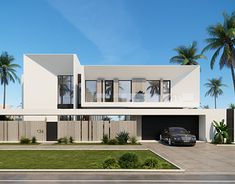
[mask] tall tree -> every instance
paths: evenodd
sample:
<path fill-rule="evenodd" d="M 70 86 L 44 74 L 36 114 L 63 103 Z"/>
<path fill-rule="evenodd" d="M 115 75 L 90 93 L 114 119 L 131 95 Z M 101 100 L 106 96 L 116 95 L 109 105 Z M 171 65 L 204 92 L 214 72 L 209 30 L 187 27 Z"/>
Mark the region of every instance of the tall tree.
<path fill-rule="evenodd" d="M 208 83 L 205 84 L 205 86 L 209 89 L 206 93 L 205 96 L 210 96 L 214 97 L 215 110 L 217 107 L 217 100 L 218 96 L 223 94 L 223 90 L 221 89 L 223 86 L 227 86 L 226 85 L 222 83 L 222 78 L 220 77 L 221 78 L 216 78 L 208 79 Z"/>
<path fill-rule="evenodd" d="M 4 88 L 3 99 L 3 109 L 5 109 L 6 99 L 6 87 L 9 83 L 11 80 L 14 84 L 16 80 L 17 81 L 20 82 L 20 80 L 17 75 L 16 72 L 16 68 L 20 68 L 21 67 L 17 64 L 14 64 L 14 58 L 13 56 L 8 54 L 7 52 L 3 52 L 0 56 L 0 74 L 1 86 L 2 84 Z"/>
<path fill-rule="evenodd" d="M 174 49 L 177 53 L 177 55 L 171 58 L 170 61 L 170 62 L 179 64 L 184 65 L 198 65 L 197 59 L 208 59 L 202 54 L 197 54 L 197 42 L 194 41 L 191 45 L 187 46 L 180 46 Z"/>
<path fill-rule="evenodd" d="M 235 63 L 235 51 L 234 47 L 235 43 L 235 12 L 233 12 L 230 17 L 229 15 L 225 13 L 223 14 L 224 18 L 224 20 L 223 24 L 219 23 L 215 25 L 209 26 L 207 30 L 210 37 L 210 38 L 205 39 L 208 45 L 203 49 L 202 53 L 209 50 L 215 50 L 210 62 L 211 69 L 213 69 L 216 59 L 220 54 L 220 51 L 223 50 L 219 60 L 219 63 L 220 69 L 223 69 L 225 65 L 226 67 L 230 68 L 233 82 L 234 92 L 235 94 L 235 75 L 234 71 Z"/>

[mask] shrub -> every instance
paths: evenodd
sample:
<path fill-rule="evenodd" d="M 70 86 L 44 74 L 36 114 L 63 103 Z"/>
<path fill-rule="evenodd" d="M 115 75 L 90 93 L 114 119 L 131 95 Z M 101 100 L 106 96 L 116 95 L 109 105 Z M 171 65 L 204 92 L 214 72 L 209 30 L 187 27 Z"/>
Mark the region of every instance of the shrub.
<path fill-rule="evenodd" d="M 35 136 L 33 136 L 31 142 L 33 144 L 37 143 L 37 140 Z"/>
<path fill-rule="evenodd" d="M 154 169 L 158 168 L 159 164 L 158 165 L 158 160 L 156 158 L 150 157 L 148 158 L 144 161 L 144 162 L 142 166 L 144 169 Z"/>
<path fill-rule="evenodd" d="M 110 139 L 108 142 L 109 145 L 117 145 L 118 143 L 117 139 Z"/>
<path fill-rule="evenodd" d="M 30 139 L 25 137 L 21 137 L 20 142 L 20 144 L 30 144 Z"/>
<path fill-rule="evenodd" d="M 69 141 L 67 137 L 64 137 L 59 139 L 56 141 L 60 144 L 68 144 Z"/>
<path fill-rule="evenodd" d="M 71 135 L 69 138 L 69 143 L 71 143 L 71 145 L 74 141 L 73 137 Z"/>
<path fill-rule="evenodd" d="M 121 168 L 126 169 L 131 169 L 138 168 L 139 164 L 139 160 L 137 155 L 133 153 L 126 153 L 122 155 L 119 159 L 119 164 Z"/>
<path fill-rule="evenodd" d="M 102 167 L 105 169 L 116 169 L 120 168 L 120 167 L 117 160 L 114 158 L 108 158 L 102 163 Z"/>
<path fill-rule="evenodd" d="M 123 131 L 119 133 L 118 133 L 116 137 L 116 138 L 118 142 L 118 144 L 127 144 L 127 142 L 129 138 L 129 133 L 124 131 Z"/>
<path fill-rule="evenodd" d="M 104 144 L 108 144 L 109 140 L 108 135 L 106 134 L 104 134 L 102 140 L 103 145 Z"/>
<path fill-rule="evenodd" d="M 227 143 L 227 141 L 229 138 L 229 133 L 228 126 L 225 124 L 224 119 L 223 120 L 219 122 L 213 121 L 213 125 L 216 131 L 216 133 L 214 137 L 214 143 L 220 144 Z"/>
<path fill-rule="evenodd" d="M 136 144 L 137 142 L 137 138 L 134 136 L 133 135 L 130 139 L 131 144 Z"/>

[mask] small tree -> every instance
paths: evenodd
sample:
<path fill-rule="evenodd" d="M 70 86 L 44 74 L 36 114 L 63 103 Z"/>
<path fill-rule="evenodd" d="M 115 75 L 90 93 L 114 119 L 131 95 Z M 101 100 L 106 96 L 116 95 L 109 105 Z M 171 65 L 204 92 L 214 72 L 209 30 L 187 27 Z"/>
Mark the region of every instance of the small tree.
<path fill-rule="evenodd" d="M 231 103 L 230 105 L 229 103 L 229 109 L 235 109 L 235 104 Z"/>

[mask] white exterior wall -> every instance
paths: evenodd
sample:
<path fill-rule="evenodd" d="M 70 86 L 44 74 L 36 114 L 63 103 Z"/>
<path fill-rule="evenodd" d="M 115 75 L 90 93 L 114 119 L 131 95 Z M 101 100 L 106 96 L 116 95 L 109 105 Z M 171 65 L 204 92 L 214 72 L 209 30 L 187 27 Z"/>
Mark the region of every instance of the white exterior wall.
<path fill-rule="evenodd" d="M 100 78 L 107 80 L 116 80 L 114 79 L 123 80 L 131 80 L 135 79 L 154 80 L 158 80 L 162 79 L 171 81 L 171 102 L 111 102 L 85 102 L 85 95 L 83 92 L 83 97 L 82 106 L 87 107 L 153 107 L 164 108 L 168 107 L 175 108 L 185 108 L 183 107 L 191 108 L 198 107 L 200 103 L 200 66 L 148 66 L 141 66 L 84 66 L 84 75 L 83 82 L 82 91 L 85 92 L 85 80 L 96 80 Z"/>
<path fill-rule="evenodd" d="M 66 55 L 24 55 L 24 76 L 23 91 L 24 95 L 23 102 L 23 109 L 57 109 L 58 99 L 58 75 L 73 75 L 74 71 L 73 70 L 73 61 L 75 56 L 71 54 Z M 52 117 L 50 116 L 46 117 L 40 116 L 42 117 L 33 117 L 33 120 L 42 121 L 57 121 L 57 116 Z M 25 117 L 25 120 L 32 120 L 32 117 Z"/>

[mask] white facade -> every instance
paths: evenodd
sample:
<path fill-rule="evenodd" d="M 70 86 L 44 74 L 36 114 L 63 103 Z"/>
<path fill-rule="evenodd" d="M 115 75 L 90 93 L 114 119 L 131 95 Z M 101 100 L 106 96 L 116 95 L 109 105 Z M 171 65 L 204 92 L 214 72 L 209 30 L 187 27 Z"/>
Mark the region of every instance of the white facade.
<path fill-rule="evenodd" d="M 58 75 L 72 75 L 74 79 L 74 96 L 73 100 L 74 108 L 76 108 L 78 95 L 77 88 L 77 78 L 78 74 L 81 74 L 81 107 L 142 107 L 146 108 L 150 107 L 161 108 L 194 108 L 199 106 L 200 100 L 200 70 L 199 66 L 145 66 L 147 65 L 139 66 L 81 66 L 76 55 L 25 55 L 24 60 L 23 91 L 24 97 L 23 101 L 24 109 L 57 109 L 58 99 Z M 166 102 L 121 102 L 115 101 L 111 102 L 85 102 L 85 95 L 86 91 L 85 86 L 85 80 L 101 80 L 127 80 L 132 81 L 132 88 L 134 87 L 133 81 L 140 80 L 144 81 L 142 85 L 145 85 L 145 81 L 152 80 L 169 80 L 171 85 L 170 92 L 170 101 Z M 133 91 L 132 96 L 135 95 Z M 119 95 L 117 93 L 113 95 Z"/>

